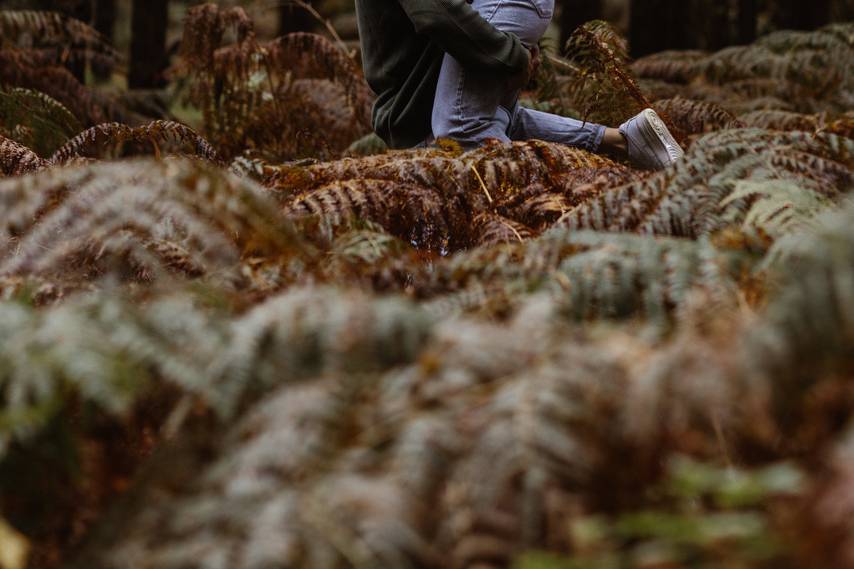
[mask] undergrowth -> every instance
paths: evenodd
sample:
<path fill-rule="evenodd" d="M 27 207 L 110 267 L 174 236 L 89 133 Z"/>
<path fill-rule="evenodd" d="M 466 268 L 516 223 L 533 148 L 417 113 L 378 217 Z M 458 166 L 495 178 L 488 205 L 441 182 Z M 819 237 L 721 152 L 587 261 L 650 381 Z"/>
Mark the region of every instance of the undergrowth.
<path fill-rule="evenodd" d="M 370 93 L 352 57 L 321 36 L 302 34 L 261 42 L 244 11 L 207 4 L 189 10 L 172 92 L 203 117 L 198 125 L 136 114 L 119 96 L 79 82 L 61 65 L 58 44 L 92 65 L 118 65 L 119 57 L 91 28 L 48 13 L 0 11 L 0 544 L 30 544 L 32 567 L 453 567 L 590 568 L 623 567 L 850 567 L 854 562 L 852 429 L 854 354 L 854 117 L 850 114 L 854 26 L 838 24 L 813 33 L 780 32 L 719 53 L 662 53 L 629 64 L 624 40 L 601 21 L 579 28 L 563 56 L 550 55 L 533 97 L 541 107 L 615 125 L 649 104 L 659 109 L 688 150 L 684 159 L 660 173 L 643 172 L 612 159 L 542 141 L 490 144 L 467 153 L 447 143 L 428 149 L 383 152 L 361 138 L 369 129 Z"/>

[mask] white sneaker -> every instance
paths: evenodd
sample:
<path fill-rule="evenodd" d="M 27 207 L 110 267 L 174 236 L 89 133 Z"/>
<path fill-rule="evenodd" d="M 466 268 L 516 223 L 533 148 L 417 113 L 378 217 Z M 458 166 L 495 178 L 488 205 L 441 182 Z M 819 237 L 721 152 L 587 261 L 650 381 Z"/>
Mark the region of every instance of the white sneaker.
<path fill-rule="evenodd" d="M 629 157 L 634 164 L 642 168 L 654 170 L 662 170 L 684 156 L 684 151 L 671 134 L 665 124 L 653 109 L 648 108 L 629 120 L 619 127 L 619 132 L 626 138 Z"/>

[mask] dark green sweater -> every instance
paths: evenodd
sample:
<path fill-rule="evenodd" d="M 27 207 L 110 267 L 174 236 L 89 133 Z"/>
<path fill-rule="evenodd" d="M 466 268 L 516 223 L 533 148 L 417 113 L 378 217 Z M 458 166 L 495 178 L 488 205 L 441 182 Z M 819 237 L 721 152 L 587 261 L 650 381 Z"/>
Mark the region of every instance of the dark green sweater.
<path fill-rule="evenodd" d="M 374 131 L 392 148 L 411 147 L 425 140 L 431 133 L 431 117 L 434 97 L 444 54 L 448 53 L 465 66 L 512 76 L 528 65 L 528 52 L 515 35 L 499 31 L 486 21 L 464 0 L 356 0 L 364 70 L 367 81 L 378 97 L 373 112 Z"/>

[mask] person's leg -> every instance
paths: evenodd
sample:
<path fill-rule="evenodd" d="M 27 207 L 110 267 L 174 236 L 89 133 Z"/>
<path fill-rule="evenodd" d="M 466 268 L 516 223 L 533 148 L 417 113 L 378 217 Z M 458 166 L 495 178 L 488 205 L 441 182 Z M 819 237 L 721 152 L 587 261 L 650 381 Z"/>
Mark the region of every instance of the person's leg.
<path fill-rule="evenodd" d="M 658 169 L 668 166 L 683 155 L 682 149 L 669 132 L 666 126 L 652 109 L 646 109 L 616 129 L 574 119 L 527 109 L 517 104 L 519 92 L 508 92 L 504 79 L 464 69 L 456 60 L 446 54 L 439 79 L 432 120 L 434 138 L 452 138 L 465 147 L 476 147 L 491 137 L 502 141 L 536 139 L 579 147 L 595 152 L 601 151 L 627 155 L 633 163 L 643 168 Z M 515 34 L 527 45 L 538 43 L 553 16 L 554 0 L 474 0 L 473 7 L 498 29 Z"/>
<path fill-rule="evenodd" d="M 513 116 L 508 135 L 511 140 L 520 140 L 537 139 L 552 142 L 557 142 L 595 152 L 599 151 L 605 139 L 607 128 L 601 125 L 543 112 L 529 109 L 521 106 L 516 106 L 513 112 Z M 609 138 L 605 143 L 610 143 L 613 139 Z"/>
<path fill-rule="evenodd" d="M 433 134 L 435 138 L 452 138 L 465 147 L 474 147 L 491 138 L 510 141 L 511 110 L 519 93 L 509 92 L 505 78 L 497 77 L 493 74 L 464 69 L 453 57 L 446 54 L 438 83 L 432 118 Z M 474 0 L 473 7 L 488 21 L 500 30 L 517 35 L 524 44 L 531 45 L 537 43 L 545 32 L 553 14 L 555 0 Z"/>

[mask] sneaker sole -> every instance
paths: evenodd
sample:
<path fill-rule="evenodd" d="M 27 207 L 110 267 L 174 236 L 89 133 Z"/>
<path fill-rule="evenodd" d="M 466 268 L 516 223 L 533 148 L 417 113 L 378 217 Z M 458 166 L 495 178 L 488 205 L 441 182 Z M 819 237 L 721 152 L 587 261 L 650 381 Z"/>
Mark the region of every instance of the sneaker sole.
<path fill-rule="evenodd" d="M 674 138 L 665 124 L 658 114 L 652 109 L 645 109 L 642 113 L 648 124 L 650 125 L 659 141 L 667 148 L 671 148 L 675 151 L 673 156 L 669 151 L 667 154 L 671 164 L 684 156 L 684 151 Z"/>

